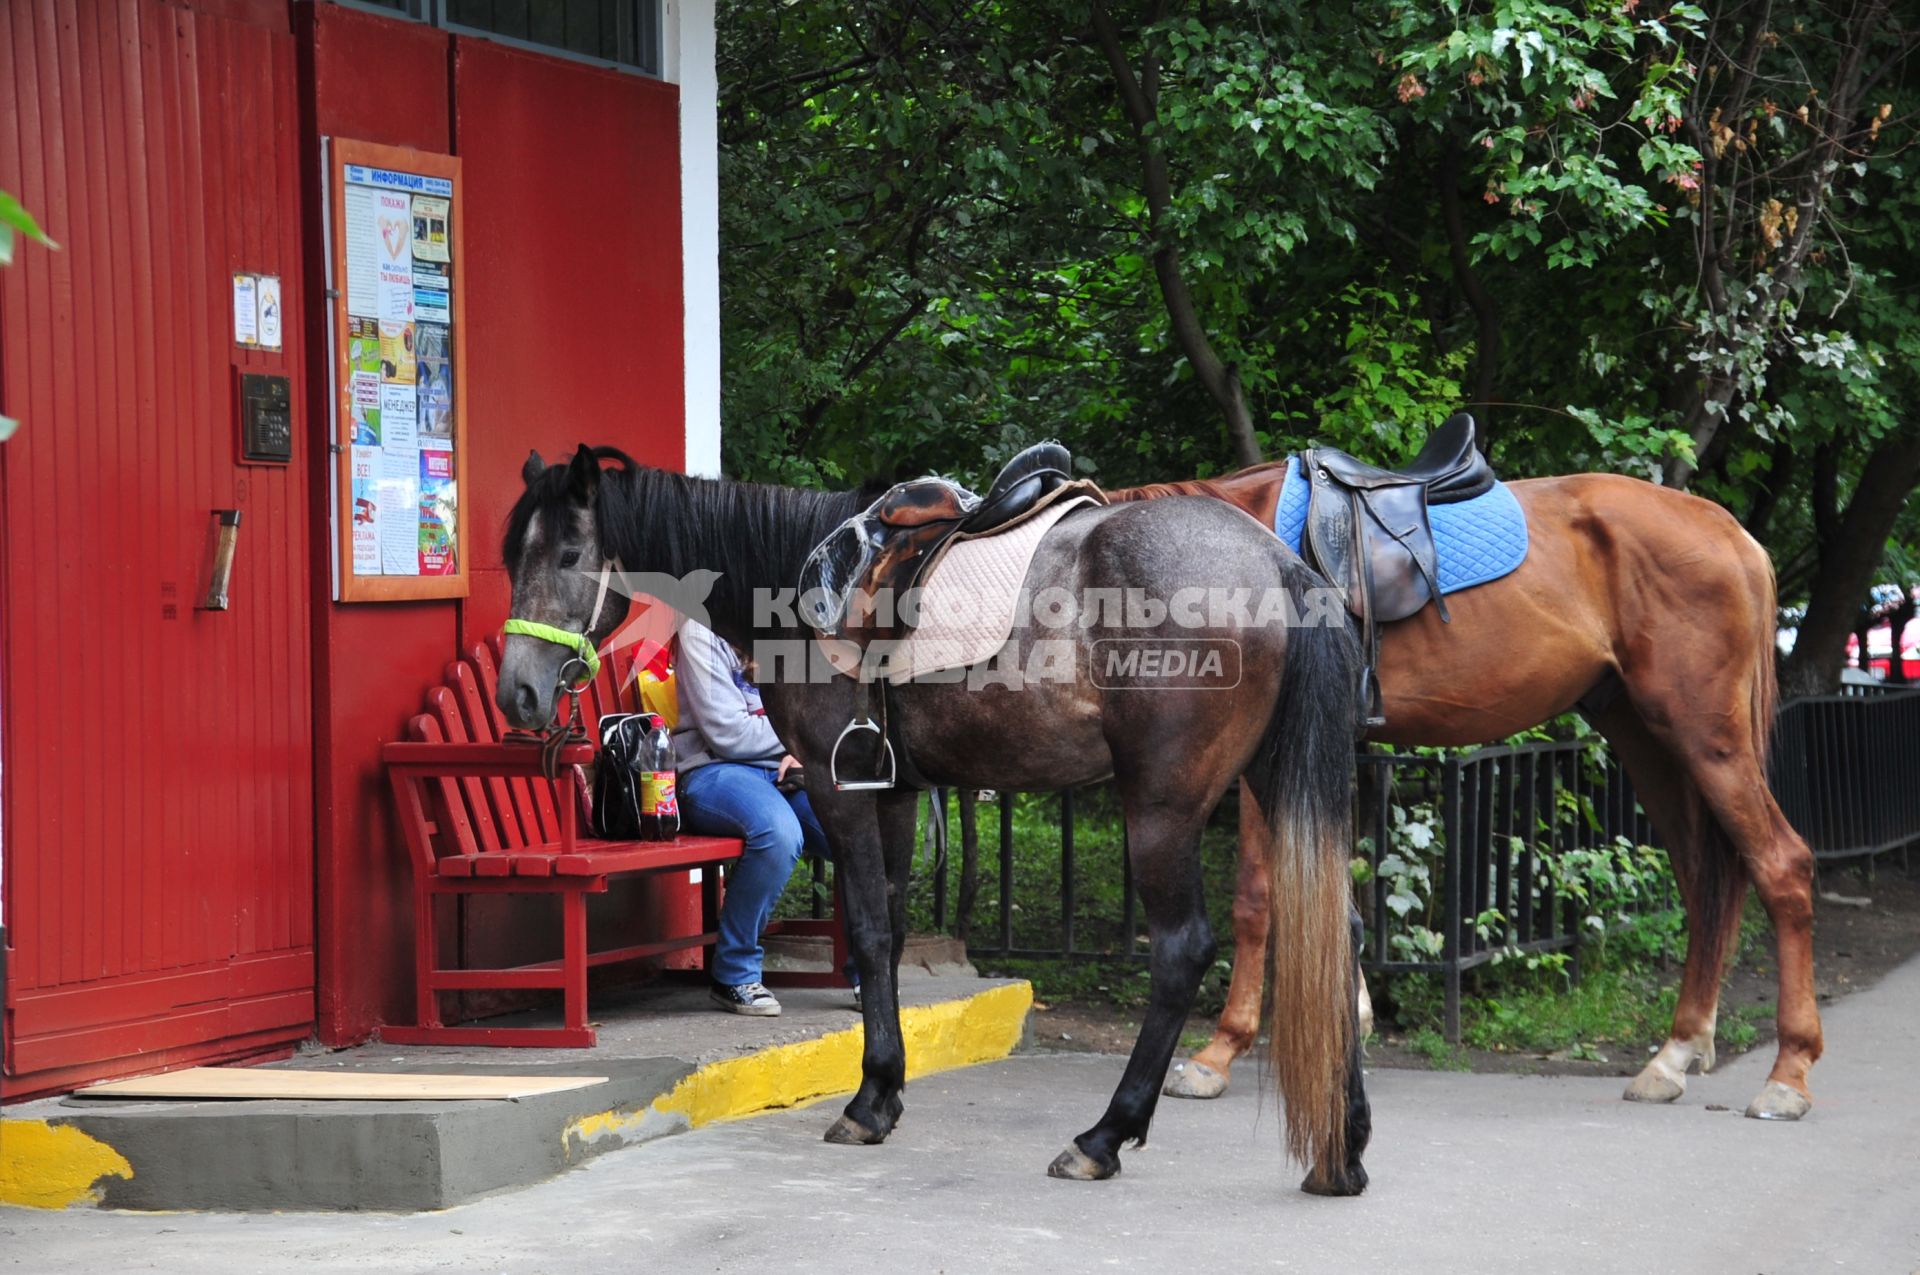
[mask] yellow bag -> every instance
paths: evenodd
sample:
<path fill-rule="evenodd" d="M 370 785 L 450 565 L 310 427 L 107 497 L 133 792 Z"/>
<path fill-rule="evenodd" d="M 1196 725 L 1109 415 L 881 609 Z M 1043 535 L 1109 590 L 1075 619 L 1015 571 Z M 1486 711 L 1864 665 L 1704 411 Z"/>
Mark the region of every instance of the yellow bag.
<path fill-rule="evenodd" d="M 678 707 L 673 675 L 671 671 L 663 678 L 643 669 L 638 677 L 641 710 L 659 715 L 665 722 L 670 731 L 677 729 Z"/>

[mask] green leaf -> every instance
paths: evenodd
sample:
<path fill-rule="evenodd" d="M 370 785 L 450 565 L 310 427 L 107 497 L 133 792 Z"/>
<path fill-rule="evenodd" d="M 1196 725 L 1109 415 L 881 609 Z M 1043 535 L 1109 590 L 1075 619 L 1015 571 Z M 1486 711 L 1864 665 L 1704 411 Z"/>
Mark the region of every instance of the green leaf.
<path fill-rule="evenodd" d="M 0 189 L 0 225 L 20 234 L 51 249 L 58 249 L 59 245 L 48 237 L 31 214 L 8 192 Z M 11 260 L 11 232 L 0 243 L 0 264 Z"/>

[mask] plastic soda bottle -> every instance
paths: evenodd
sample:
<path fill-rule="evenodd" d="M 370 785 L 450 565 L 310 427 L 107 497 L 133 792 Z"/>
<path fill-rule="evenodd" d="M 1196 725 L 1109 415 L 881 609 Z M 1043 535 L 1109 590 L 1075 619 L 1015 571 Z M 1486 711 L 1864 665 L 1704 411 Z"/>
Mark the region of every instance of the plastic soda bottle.
<path fill-rule="evenodd" d="M 661 840 L 658 817 L 658 784 L 654 769 L 653 725 L 658 719 L 651 714 L 643 715 L 639 741 L 634 753 L 632 763 L 638 798 L 638 835 L 641 840 Z"/>
<path fill-rule="evenodd" d="M 680 834 L 681 826 L 677 797 L 677 772 L 674 764 L 671 734 L 662 718 L 654 716 L 646 750 L 649 766 L 646 778 L 651 791 L 651 824 L 647 816 L 648 800 L 643 795 L 643 838 L 653 840 L 672 840 Z"/>

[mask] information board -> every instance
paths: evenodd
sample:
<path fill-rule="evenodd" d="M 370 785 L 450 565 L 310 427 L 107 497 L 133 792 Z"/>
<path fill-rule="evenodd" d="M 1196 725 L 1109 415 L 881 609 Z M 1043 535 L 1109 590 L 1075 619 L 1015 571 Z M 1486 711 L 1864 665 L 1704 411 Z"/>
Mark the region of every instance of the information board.
<path fill-rule="evenodd" d="M 349 602 L 466 597 L 468 590 L 467 556 L 457 494 L 465 475 L 462 239 L 459 160 L 453 157 L 338 138 L 328 142 L 326 163 L 330 204 L 329 273 L 332 288 L 333 432 L 335 467 L 335 598 Z"/>

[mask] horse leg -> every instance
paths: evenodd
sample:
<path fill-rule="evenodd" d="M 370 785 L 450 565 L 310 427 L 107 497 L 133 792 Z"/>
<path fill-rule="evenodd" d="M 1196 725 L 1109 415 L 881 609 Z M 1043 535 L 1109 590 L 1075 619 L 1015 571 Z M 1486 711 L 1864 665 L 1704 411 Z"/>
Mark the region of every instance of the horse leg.
<path fill-rule="evenodd" d="M 1670 1036 L 1622 1094 L 1627 1101 L 1669 1103 L 1683 1095 L 1689 1070 L 1710 1071 L 1714 1065 L 1717 1006 L 1725 965 L 1738 931 L 1748 880 L 1744 865 L 1713 819 L 1696 784 L 1670 750 L 1655 738 L 1623 698 L 1600 715 L 1596 724 L 1621 759 L 1639 800 L 1666 843 L 1687 921 L 1687 953 Z"/>
<path fill-rule="evenodd" d="M 1147 917 L 1150 945 L 1150 992 L 1147 1012 L 1121 1081 L 1099 1123 L 1077 1137 L 1048 1167 L 1049 1176 L 1082 1180 L 1103 1180 L 1120 1172 L 1119 1148 L 1130 1139 L 1143 1146 L 1172 1054 L 1203 975 L 1218 951 L 1204 909 L 1197 844 L 1205 813 L 1159 807 L 1143 811 L 1129 801 L 1127 832 L 1136 885 Z"/>
<path fill-rule="evenodd" d="M 1243 778 L 1240 789 L 1239 852 L 1232 916 L 1235 948 L 1227 1001 L 1210 1042 L 1188 1061 L 1174 1065 L 1162 1092 L 1173 1097 L 1211 1099 L 1226 1092 L 1232 1062 L 1254 1044 L 1260 1019 L 1269 918 L 1266 840 L 1271 836 L 1254 797 Z"/>
<path fill-rule="evenodd" d="M 1765 1086 L 1745 1110 L 1748 1117 L 1796 1121 L 1812 1107 L 1807 1078 L 1824 1045 L 1813 980 L 1812 931 L 1814 864 L 1812 853 L 1775 804 L 1756 759 L 1751 753 L 1700 764 L 1695 772 L 1709 807 L 1737 848 L 1775 930 L 1778 979 L 1776 1059 Z"/>
<path fill-rule="evenodd" d="M 905 894 L 905 871 L 911 857 L 913 812 L 918 793 L 907 793 L 904 847 L 898 844 L 902 793 L 879 799 L 834 792 L 829 785 L 809 783 L 809 795 L 834 847 L 847 935 L 861 976 L 864 1037 L 861 1084 L 843 1112 L 825 1132 L 826 1142 L 864 1146 L 885 1141 L 902 1113 L 905 1063 L 898 1008 L 897 965 L 904 937 L 896 931 Z"/>
<path fill-rule="evenodd" d="M 1806 1075 L 1824 1048 L 1813 980 L 1811 930 L 1814 865 L 1812 854 L 1774 802 L 1755 746 L 1756 732 L 1746 712 L 1711 713 L 1711 685 L 1698 679 L 1683 692 L 1657 697 L 1657 710 L 1645 710 L 1649 728 L 1671 752 L 1700 796 L 1699 827 L 1714 829 L 1697 842 L 1710 847 L 1721 838 L 1732 847 L 1775 928 L 1778 972 L 1778 1052 L 1766 1086 L 1746 1109 L 1753 1118 L 1796 1120 L 1812 1107 Z M 1737 906 L 1727 906 L 1721 945 L 1721 956 L 1737 922 Z M 1703 855 L 1695 871 L 1706 872 L 1714 861 Z M 1741 706 L 1746 696 L 1732 693 L 1728 697 Z M 1727 899 L 1738 899 L 1729 885 Z M 1771 677 L 1770 668 L 1756 674 Z"/>

